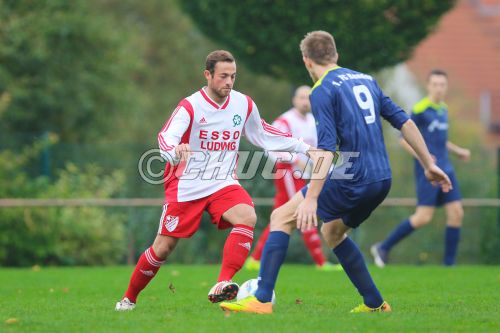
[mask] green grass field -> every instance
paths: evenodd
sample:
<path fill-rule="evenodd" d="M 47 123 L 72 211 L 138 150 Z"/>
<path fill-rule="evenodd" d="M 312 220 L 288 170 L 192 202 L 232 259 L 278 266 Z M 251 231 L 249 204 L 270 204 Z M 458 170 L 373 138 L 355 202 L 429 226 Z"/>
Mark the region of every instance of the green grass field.
<path fill-rule="evenodd" d="M 218 272 L 218 266 L 197 266 L 165 265 L 139 299 L 138 305 L 133 312 L 121 313 L 114 312 L 114 305 L 126 288 L 132 267 L 80 268 L 0 269 L 0 332 L 242 332 L 333 332 L 500 332 L 500 267 L 467 266 L 448 269 L 440 267 L 417 267 L 395 266 L 382 270 L 371 267 L 373 275 L 383 294 L 393 307 L 393 314 L 349 314 L 349 310 L 361 301 L 343 272 L 319 272 L 310 266 L 286 265 L 281 272 L 276 290 L 278 302 L 272 315 L 234 314 L 226 315 L 215 305 L 209 303 L 205 297 Z M 242 271 L 236 278 L 239 283 L 257 274 Z"/>

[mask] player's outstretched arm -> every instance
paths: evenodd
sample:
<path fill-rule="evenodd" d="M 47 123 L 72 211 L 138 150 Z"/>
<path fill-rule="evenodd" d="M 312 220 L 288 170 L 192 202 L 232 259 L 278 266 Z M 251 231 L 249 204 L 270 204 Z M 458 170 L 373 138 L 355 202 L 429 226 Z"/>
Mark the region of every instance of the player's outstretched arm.
<path fill-rule="evenodd" d="M 256 105 L 252 101 L 252 107 L 244 128 L 244 133 L 246 137 L 251 143 L 268 151 L 305 153 L 311 147 L 301 140 L 294 138 L 288 133 L 283 132 L 276 128 L 268 124 L 261 118 Z"/>
<path fill-rule="evenodd" d="M 401 138 L 400 140 L 400 144 L 404 149 L 405 150 L 410 154 L 416 159 L 418 160 L 418 157 L 416 153 L 413 149 L 406 141 L 404 138 Z M 434 162 L 436 162 L 436 158 L 435 156 L 431 154 L 432 158 L 433 158 Z"/>
<path fill-rule="evenodd" d="M 404 138 L 401 138 L 400 140 L 400 144 L 403 148 L 406 151 L 410 154 L 415 158 L 418 159 L 418 157 L 416 153 L 413 149 L 406 141 Z"/>
<path fill-rule="evenodd" d="M 430 153 L 420 132 L 414 122 L 411 120 L 406 121 L 401 128 L 401 132 L 405 140 L 411 147 L 415 153 L 416 157 L 424 168 L 426 177 L 432 184 L 441 186 L 444 192 L 448 192 L 452 187 L 451 182 L 448 176 L 435 164 L 434 159 Z"/>
<path fill-rule="evenodd" d="M 455 144 L 450 141 L 447 141 L 447 148 L 448 150 L 456 155 L 461 159 L 466 162 L 470 160 L 470 156 L 471 154 L 470 150 L 459 146 Z"/>

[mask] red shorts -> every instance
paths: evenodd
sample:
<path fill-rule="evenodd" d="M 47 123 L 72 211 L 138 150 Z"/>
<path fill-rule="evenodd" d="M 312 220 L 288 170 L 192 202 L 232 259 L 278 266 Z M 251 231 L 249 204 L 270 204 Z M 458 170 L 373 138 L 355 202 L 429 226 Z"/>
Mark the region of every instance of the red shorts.
<path fill-rule="evenodd" d="M 201 222 L 202 215 L 205 210 L 210 214 L 212 223 L 217 225 L 218 229 L 225 229 L 233 226 L 221 217 L 229 209 L 239 204 L 246 204 L 253 207 L 254 205 L 250 196 L 240 185 L 231 185 L 221 189 L 206 197 L 186 202 L 174 202 L 166 203 L 163 207 L 163 212 L 161 216 L 158 234 L 180 238 L 189 238 L 197 231 Z"/>
<path fill-rule="evenodd" d="M 275 200 L 273 210 L 281 206 L 291 199 L 294 194 L 307 185 L 307 181 L 303 179 L 297 179 L 293 176 L 291 172 L 287 172 L 283 178 L 274 180 L 276 189 Z"/>

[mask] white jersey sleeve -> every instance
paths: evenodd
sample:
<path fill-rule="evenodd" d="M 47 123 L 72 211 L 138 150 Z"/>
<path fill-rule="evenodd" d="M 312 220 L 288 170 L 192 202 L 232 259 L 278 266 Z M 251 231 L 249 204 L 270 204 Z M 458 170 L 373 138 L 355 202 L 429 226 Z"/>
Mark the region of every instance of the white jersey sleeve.
<path fill-rule="evenodd" d="M 294 163 L 297 159 L 297 153 L 293 152 L 294 153 L 285 152 L 273 151 L 269 151 L 269 157 L 276 161 L 278 161 L 284 163 Z M 292 130 L 286 121 L 285 122 L 282 118 L 278 117 L 272 124 L 272 126 L 285 133 L 290 133 L 293 137 Z"/>
<path fill-rule="evenodd" d="M 291 134 L 283 132 L 276 128 L 266 123 L 260 116 L 259 112 L 255 103 L 249 99 L 249 114 L 244 127 L 244 134 L 251 143 L 268 151 L 282 151 L 306 153 L 310 146 L 302 141 L 291 137 Z"/>
<path fill-rule="evenodd" d="M 158 135 L 158 141 L 161 155 L 165 160 L 174 165 L 179 162 L 175 155 L 175 147 L 180 144 L 183 136 L 188 128 L 191 121 L 191 117 L 188 111 L 182 106 L 178 106 L 161 130 Z"/>

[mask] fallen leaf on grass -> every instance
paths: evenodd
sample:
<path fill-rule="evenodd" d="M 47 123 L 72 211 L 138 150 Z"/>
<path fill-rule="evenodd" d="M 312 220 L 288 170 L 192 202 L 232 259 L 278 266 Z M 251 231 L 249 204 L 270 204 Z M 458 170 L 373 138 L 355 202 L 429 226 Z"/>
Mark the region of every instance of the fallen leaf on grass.
<path fill-rule="evenodd" d="M 171 283 L 170 283 L 168 288 L 169 288 L 172 293 L 175 293 L 175 288 L 173 284 Z"/>
<path fill-rule="evenodd" d="M 9 325 L 16 324 L 20 321 L 16 318 L 10 318 L 6 320 L 5 323 L 5 324 Z"/>
<path fill-rule="evenodd" d="M 295 304 L 303 304 L 303 301 L 302 300 L 298 298 L 298 299 L 295 300 Z"/>

